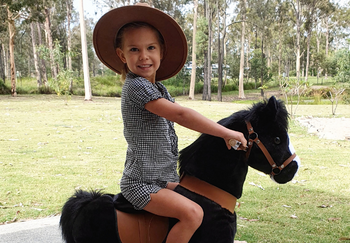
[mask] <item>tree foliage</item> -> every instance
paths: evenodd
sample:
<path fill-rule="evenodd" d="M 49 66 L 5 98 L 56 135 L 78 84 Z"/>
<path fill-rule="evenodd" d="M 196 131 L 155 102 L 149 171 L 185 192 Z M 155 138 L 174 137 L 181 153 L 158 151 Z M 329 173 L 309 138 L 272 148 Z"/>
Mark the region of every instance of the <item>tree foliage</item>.
<path fill-rule="evenodd" d="M 196 82 L 204 82 L 204 91 L 211 93 L 210 85 L 216 85 L 218 74 L 216 67 L 221 67 L 222 86 L 238 80 L 240 68 L 241 48 L 243 46 L 244 63 L 243 72 L 244 82 L 251 81 L 256 81 L 257 87 L 262 86 L 273 77 L 299 75 L 301 80 L 309 76 L 335 77 L 338 82 L 349 82 L 349 55 L 347 39 L 350 32 L 350 5 L 340 5 L 329 0 L 246 0 L 243 6 L 243 1 L 217 0 L 198 0 L 198 11 L 197 32 L 195 40 L 197 44 L 197 64 L 198 68 Z M 44 29 L 45 11 L 49 10 L 53 45 L 53 50 L 59 51 L 58 59 L 52 64 L 45 58 L 48 78 L 54 78 L 51 73 L 51 64 L 63 71 L 68 69 L 68 56 L 71 57 L 72 70 L 71 75 L 78 78 L 83 76 L 81 51 L 80 30 L 77 11 L 73 9 L 71 24 L 71 47 L 68 52 L 67 19 L 66 1 L 52 0 L 1 0 L 0 7 L 0 73 L 0 79 L 4 79 L 5 84 L 10 78 L 12 73 L 28 77 L 35 77 L 35 72 L 33 50 L 30 23 L 38 23 L 40 31 L 35 28 L 36 43 L 39 47 L 39 35 L 43 47 L 48 48 L 48 43 Z M 189 45 L 188 61 L 192 60 L 193 1 L 183 0 L 146 0 L 149 4 L 164 11 L 177 20 L 185 32 Z M 114 75 L 99 62 L 94 52 L 92 42 L 92 32 L 97 19 L 86 19 L 86 24 L 90 75 Z M 93 0 L 96 7 L 95 12 L 129 4 L 134 4 L 135 0 Z M 14 61 L 13 72 L 10 68 L 10 27 L 12 23 Z M 299 2 L 299 18 L 300 24 L 297 29 L 297 19 L 295 8 Z M 244 21 L 245 30 L 242 44 L 242 21 Z M 182 82 L 175 78 L 180 86 L 189 82 Z M 205 94 L 205 99 L 211 100 L 210 94 Z M 186 70 L 180 74 L 186 76 Z"/>

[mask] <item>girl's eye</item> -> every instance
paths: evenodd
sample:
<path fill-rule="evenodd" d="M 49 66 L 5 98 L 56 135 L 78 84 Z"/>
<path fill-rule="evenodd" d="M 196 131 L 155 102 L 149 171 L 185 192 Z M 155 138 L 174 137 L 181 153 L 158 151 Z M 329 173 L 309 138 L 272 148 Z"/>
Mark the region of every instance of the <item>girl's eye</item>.
<path fill-rule="evenodd" d="M 135 52 L 139 49 L 135 48 L 131 48 L 130 50 L 131 52 Z"/>
<path fill-rule="evenodd" d="M 150 46 L 149 45 L 148 50 L 154 50 L 155 48 L 155 46 Z"/>

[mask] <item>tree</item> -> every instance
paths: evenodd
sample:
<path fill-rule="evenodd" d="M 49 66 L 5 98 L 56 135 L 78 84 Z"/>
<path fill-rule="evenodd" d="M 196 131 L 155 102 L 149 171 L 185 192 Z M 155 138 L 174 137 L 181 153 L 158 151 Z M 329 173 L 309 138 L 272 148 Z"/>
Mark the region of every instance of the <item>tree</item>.
<path fill-rule="evenodd" d="M 278 6 L 277 8 L 276 17 L 275 32 L 274 32 L 278 37 L 278 52 L 277 56 L 278 64 L 278 76 L 281 76 L 282 57 L 283 51 L 282 53 L 283 47 L 283 41 L 285 37 L 286 33 L 288 33 L 288 19 L 289 21 L 288 14 L 288 6 L 285 2 L 281 2 Z"/>
<path fill-rule="evenodd" d="M 5 59 L 3 57 L 4 55 L 3 54 L 5 50 L 3 49 L 3 45 L 0 45 L 0 69 L 1 77 L 0 77 L 3 81 L 4 84 L 6 79 L 5 72 Z"/>
<path fill-rule="evenodd" d="M 47 32 L 47 40 L 49 49 L 50 59 L 51 74 L 54 79 L 58 78 L 57 77 L 58 71 L 56 62 L 54 56 L 54 47 L 51 30 L 50 12 L 50 8 L 48 7 L 49 6 L 45 7 L 45 25 L 44 23 L 46 34 Z"/>
<path fill-rule="evenodd" d="M 15 44 L 14 40 L 16 35 L 16 30 L 15 21 L 18 19 L 22 19 L 28 21 L 26 22 L 30 22 L 36 19 L 41 19 L 40 11 L 42 8 L 42 1 L 38 0 L 25 0 L 21 1 L 9 0 L 3 0 L 3 4 L 1 7 L 6 9 L 7 13 L 5 16 L 1 15 L 4 19 L 2 19 L 8 23 L 9 41 L 10 64 L 11 84 L 11 96 L 17 96 L 16 85 L 16 73 L 14 52 L 14 48 Z M 37 14 L 31 14 L 31 11 L 35 12 Z"/>
<path fill-rule="evenodd" d="M 222 74 L 221 55 L 222 55 L 221 48 L 221 37 L 220 18 L 220 7 L 219 0 L 216 0 L 217 14 L 217 28 L 218 30 L 217 35 L 218 39 L 217 43 L 218 59 L 218 85 L 218 90 L 217 97 L 218 101 L 222 101 Z"/>
<path fill-rule="evenodd" d="M 71 72 L 72 72 L 72 61 L 71 54 L 72 56 L 71 47 L 71 18 L 72 4 L 72 0 L 66 0 L 67 10 L 67 43 L 68 55 L 67 59 L 68 71 Z M 71 77 L 70 80 L 69 89 L 70 93 L 73 93 L 73 80 Z"/>
<path fill-rule="evenodd" d="M 196 59 L 196 47 L 197 43 L 196 42 L 197 24 L 197 16 L 198 4 L 198 0 L 194 0 L 194 8 L 193 25 L 193 29 L 192 48 L 192 69 L 190 86 L 189 99 L 194 99 L 194 93 L 196 77 L 196 66 L 197 68 Z"/>
<path fill-rule="evenodd" d="M 275 12 L 276 6 L 273 1 L 269 0 L 264 1 L 258 0 L 253 0 L 255 1 L 251 1 L 252 4 L 251 8 L 253 12 L 253 15 L 256 21 L 255 28 L 256 26 L 256 31 L 258 31 L 259 29 L 260 34 L 261 46 L 260 44 L 261 54 L 261 62 L 262 64 L 266 60 L 266 56 L 264 52 L 264 43 L 265 39 L 271 37 L 271 28 L 273 21 L 274 23 Z M 260 74 L 261 86 L 265 85 L 264 84 L 265 68 L 265 66 L 261 66 L 260 69 Z M 261 89 L 261 96 L 264 97 L 264 91 L 265 90 Z M 257 42 L 257 32 L 256 33 L 256 40 Z M 256 43 L 255 48 L 257 48 L 257 43 Z"/>
<path fill-rule="evenodd" d="M 338 82 L 341 82 L 346 83 L 344 82 L 350 83 L 350 50 L 343 49 L 335 53 L 335 58 L 337 65 L 337 73 L 336 77 L 335 77 Z"/>
<path fill-rule="evenodd" d="M 205 81 L 207 84 L 207 96 L 205 99 L 209 101 L 211 101 L 211 89 L 212 69 L 212 61 L 211 63 L 212 55 L 212 16 L 213 14 L 211 2 L 210 0 L 205 0 L 206 2 L 206 17 L 208 21 L 208 36 L 207 55 L 207 60 L 206 62 L 207 66 L 205 67 L 207 70 L 207 81 Z"/>
<path fill-rule="evenodd" d="M 305 82 L 309 81 L 308 80 L 308 75 L 310 59 L 310 42 L 312 34 L 313 27 L 315 24 L 318 18 L 316 17 L 320 17 L 323 13 L 323 8 L 327 6 L 327 4 L 328 0 L 309 0 L 305 2 L 306 6 L 306 18 L 307 20 L 305 24 L 307 32 L 307 50 L 306 63 L 305 78 Z"/>
<path fill-rule="evenodd" d="M 91 87 L 89 73 L 88 59 L 87 46 L 86 37 L 85 24 L 84 15 L 83 0 L 80 0 L 80 4 L 79 8 L 80 16 L 81 34 L 82 52 L 83 59 L 84 73 L 84 79 L 85 97 L 85 101 L 91 101 L 92 99 Z"/>
<path fill-rule="evenodd" d="M 40 63 L 40 67 L 42 82 L 45 87 L 46 87 L 48 83 L 48 79 L 46 69 L 46 63 L 44 59 L 40 57 L 39 56 Z M 36 22 L 37 31 L 38 35 L 38 46 L 41 47 L 42 47 L 42 39 L 40 23 L 38 22 Z"/>
<path fill-rule="evenodd" d="M 301 25 L 303 21 L 302 20 L 302 6 L 300 0 L 291 0 L 290 2 L 293 8 L 295 14 L 296 28 L 296 41 L 295 45 L 296 51 L 295 49 L 296 61 L 296 71 L 297 81 L 301 80 L 300 79 L 300 59 L 303 54 L 304 53 L 301 53 L 300 37 L 301 35 Z"/>
<path fill-rule="evenodd" d="M 34 63 L 35 67 L 37 82 L 38 87 L 40 88 L 42 85 L 42 81 L 41 77 L 39 64 L 37 50 L 36 37 L 34 31 L 34 25 L 33 21 L 30 25 L 31 30 L 31 34 L 33 50 Z"/>
<path fill-rule="evenodd" d="M 8 23 L 9 37 L 9 47 L 10 59 L 11 87 L 11 92 L 12 96 L 17 96 L 16 85 L 16 74 L 14 56 L 14 40 L 16 31 L 15 26 L 15 18 L 16 20 L 19 16 L 16 12 L 14 13 L 10 10 L 10 6 L 7 6 L 8 20 L 7 18 Z"/>
<path fill-rule="evenodd" d="M 245 27 L 246 9 L 246 0 L 243 0 L 241 3 L 242 6 L 241 9 L 242 28 L 241 33 L 241 47 L 240 62 L 239 81 L 239 97 L 240 99 L 244 99 L 245 98 L 244 91 L 244 85 L 243 81 L 244 75 L 244 49 Z"/>
<path fill-rule="evenodd" d="M 251 54 L 253 54 L 251 58 L 250 57 L 251 75 L 254 78 L 261 78 L 261 73 L 263 73 L 263 75 L 262 80 L 267 82 L 268 81 L 272 78 L 272 74 L 270 73 L 268 68 L 267 66 L 267 62 L 266 57 L 262 57 L 262 54 L 261 49 L 257 49 Z M 263 85 L 264 84 L 260 85 L 263 86 Z"/>

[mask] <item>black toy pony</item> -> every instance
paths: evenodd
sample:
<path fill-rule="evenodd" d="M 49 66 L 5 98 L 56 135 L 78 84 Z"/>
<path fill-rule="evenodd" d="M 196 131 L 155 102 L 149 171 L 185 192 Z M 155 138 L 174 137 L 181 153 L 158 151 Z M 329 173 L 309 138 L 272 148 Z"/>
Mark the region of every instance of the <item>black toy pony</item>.
<path fill-rule="evenodd" d="M 181 151 L 179 160 L 181 179 L 180 185 L 174 190 L 197 203 L 204 209 L 204 218 L 202 224 L 193 236 L 190 243 L 232 243 L 236 232 L 236 215 L 234 211 L 236 199 L 241 197 L 244 183 L 249 166 L 269 175 L 276 182 L 282 184 L 289 182 L 295 175 L 299 167 L 299 159 L 296 155 L 287 133 L 289 115 L 283 103 L 272 96 L 269 100 L 255 104 L 250 109 L 237 112 L 218 122 L 228 128 L 244 133 L 249 145 L 247 151 L 227 150 L 223 140 L 213 136 L 203 134 L 193 143 Z M 66 203 L 63 208 L 60 224 L 63 237 L 68 243 L 79 242 L 87 243 L 92 242 L 124 242 L 143 242 L 152 243 L 165 242 L 167 230 L 175 223 L 175 219 L 163 218 L 143 212 L 135 212 L 125 200 L 121 194 L 114 195 L 91 191 L 92 192 L 77 191 Z M 129 221 L 131 216 L 136 218 Z M 145 225 L 140 227 L 140 222 Z M 154 232 L 159 235 L 154 237 Z M 148 231 L 143 235 L 142 231 Z"/>

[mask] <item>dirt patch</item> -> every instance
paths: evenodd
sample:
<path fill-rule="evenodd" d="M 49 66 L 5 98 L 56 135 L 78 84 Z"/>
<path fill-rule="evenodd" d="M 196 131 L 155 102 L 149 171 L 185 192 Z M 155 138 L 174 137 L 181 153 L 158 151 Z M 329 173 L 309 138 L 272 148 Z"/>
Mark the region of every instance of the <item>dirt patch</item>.
<path fill-rule="evenodd" d="M 350 140 L 350 118 L 315 118 L 311 116 L 306 117 L 301 117 L 296 119 L 301 125 L 307 127 L 309 133 L 314 134 L 321 138 L 327 139 L 338 140 Z"/>

